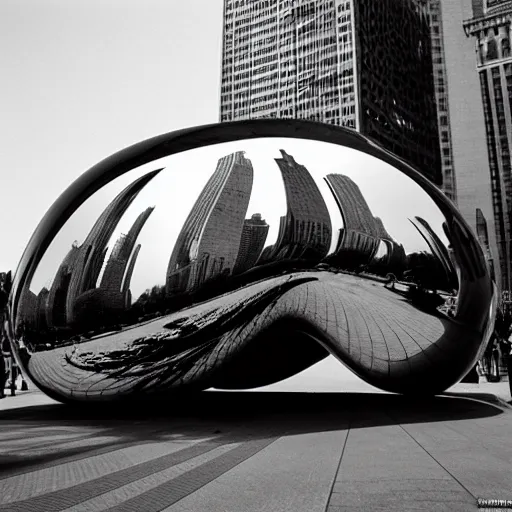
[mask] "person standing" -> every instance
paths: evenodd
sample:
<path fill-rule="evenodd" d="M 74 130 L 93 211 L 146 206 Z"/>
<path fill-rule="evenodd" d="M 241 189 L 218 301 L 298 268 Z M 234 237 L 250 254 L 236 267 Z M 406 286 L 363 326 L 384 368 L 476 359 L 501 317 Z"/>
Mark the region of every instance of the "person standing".
<path fill-rule="evenodd" d="M 6 354 L 4 353 L 5 337 L 4 329 L 5 313 L 8 301 L 8 292 L 6 284 L 6 274 L 2 273 L 0 276 L 0 399 L 5 398 L 5 387 L 7 379 L 8 369 Z"/>
<path fill-rule="evenodd" d="M 3 350 L 0 350 L 0 399 L 6 398 L 5 397 L 5 386 L 7 378 L 7 371 L 6 362 L 4 357 Z M 3 346 L 3 341 L 2 344 Z"/>

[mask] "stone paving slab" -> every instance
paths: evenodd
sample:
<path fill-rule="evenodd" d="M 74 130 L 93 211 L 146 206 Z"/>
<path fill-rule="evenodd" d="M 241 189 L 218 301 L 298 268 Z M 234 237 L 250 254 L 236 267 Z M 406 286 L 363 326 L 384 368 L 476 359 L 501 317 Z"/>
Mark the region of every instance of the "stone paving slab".
<path fill-rule="evenodd" d="M 453 396 L 426 399 L 402 397 L 386 393 L 234 393 L 204 392 L 182 409 L 178 404 L 158 410 L 127 411 L 74 409 L 51 401 L 44 405 L 27 406 L 36 392 L 8 399 L 25 401 L 25 407 L 8 411 L 0 421 L 0 444 L 6 451 L 0 454 L 0 511 L 33 512 L 137 511 L 172 512 L 252 510 L 332 512 L 366 510 L 477 510 L 476 498 L 512 499 L 512 441 L 512 411 L 491 402 Z M 19 450 L 23 437 L 29 441 L 25 449 Z M 64 437 L 59 444 L 53 441 L 56 435 Z"/>
<path fill-rule="evenodd" d="M 278 511 L 295 512 L 299 510 L 307 510 L 311 512 L 324 512 L 330 495 L 334 475 L 339 462 L 347 431 L 340 430 L 284 437 L 209 484 L 170 507 L 166 508 L 164 512 L 193 512 L 202 510 L 214 512 L 237 510 L 248 512 Z"/>
<path fill-rule="evenodd" d="M 223 445 L 198 456 L 155 473 L 148 476 L 127 484 L 71 507 L 64 510 L 67 512 L 99 512 L 104 510 L 108 510 L 125 502 L 133 499 L 143 494 L 158 488 L 162 485 L 174 480 L 180 476 L 201 466 L 232 450 L 241 444 L 233 443 Z"/>

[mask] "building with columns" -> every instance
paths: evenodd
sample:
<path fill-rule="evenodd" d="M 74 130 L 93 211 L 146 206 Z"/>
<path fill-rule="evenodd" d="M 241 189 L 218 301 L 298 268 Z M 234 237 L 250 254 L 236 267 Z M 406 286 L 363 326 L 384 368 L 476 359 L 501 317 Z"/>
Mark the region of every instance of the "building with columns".
<path fill-rule="evenodd" d="M 464 29 L 467 37 L 472 39 L 480 90 L 479 103 L 483 105 L 486 145 L 492 192 L 492 214 L 499 253 L 499 267 L 501 271 L 501 291 L 511 291 L 511 245 L 512 181 L 512 162 L 511 158 L 512 138 L 512 57 L 511 50 L 512 28 L 512 0 L 472 0 L 472 11 L 464 23 Z M 483 216 L 489 221 L 490 217 L 483 211 Z"/>

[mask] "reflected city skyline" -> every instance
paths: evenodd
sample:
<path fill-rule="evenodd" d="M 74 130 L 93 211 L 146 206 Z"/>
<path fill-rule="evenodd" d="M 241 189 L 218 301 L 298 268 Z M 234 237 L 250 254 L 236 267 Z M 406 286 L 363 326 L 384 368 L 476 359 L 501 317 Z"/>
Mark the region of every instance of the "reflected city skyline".
<path fill-rule="evenodd" d="M 248 151 L 240 150 L 221 156 L 184 221 L 173 245 L 166 272 L 141 293 L 133 293 L 131 283 L 143 245 L 139 240 L 155 211 L 155 205 L 137 204 L 139 211 L 126 234 L 115 232 L 131 205 L 161 173 L 162 169 L 145 173 L 126 185 L 104 209 L 81 244 L 74 242 L 62 261 L 49 287 L 43 286 L 37 294 L 27 288 L 21 296 L 18 330 L 22 332 L 52 332 L 61 339 L 88 331 L 93 334 L 111 326 L 135 323 L 151 315 L 174 311 L 201 300 L 245 286 L 255 279 L 265 279 L 300 268 L 304 269 L 321 264 L 327 269 L 386 277 L 390 274 L 424 285 L 424 269 L 439 272 L 435 265 L 440 264 L 447 277 L 440 287 L 448 291 L 457 289 L 456 272 L 441 239 L 424 219 L 417 217 L 409 220 L 424 241 L 424 251 L 407 253 L 404 247 L 391 236 L 382 218 L 375 216 L 359 185 L 350 176 L 340 173 L 316 174 L 316 180 L 306 166 L 298 162 L 292 153 L 280 148 L 280 157 L 267 158 L 266 170 L 278 174 L 284 188 L 286 214 L 280 216 L 277 237 L 274 243 L 267 243 L 272 226 L 259 212 L 249 215 L 256 172 Z M 326 205 L 330 200 L 336 205 L 337 213 Z M 323 182 L 327 185 L 328 195 L 319 189 Z M 165 229 L 158 235 L 165 238 Z"/>
<path fill-rule="evenodd" d="M 174 250 L 179 234 L 178 226 L 183 227 L 187 216 L 211 176 L 219 159 L 235 151 L 244 151 L 256 170 L 246 218 L 257 212 L 261 214 L 269 227 L 264 248 L 277 243 L 282 216 L 287 217 L 287 208 L 284 182 L 275 161 L 283 147 L 308 170 L 325 200 L 332 227 L 330 252 L 334 251 L 339 239 L 343 223 L 340 212 L 333 195 L 324 180 L 325 176 L 341 166 L 332 162 L 343 161 L 342 172 L 336 172 L 356 179 L 364 193 L 370 200 L 375 217 L 382 218 L 390 237 L 402 241 L 407 252 L 429 248 L 413 227 L 404 227 L 403 215 L 394 207 L 393 190 L 376 196 L 372 183 L 388 166 L 380 161 L 375 169 L 354 152 L 337 154 L 342 148 L 327 144 L 322 147 L 322 151 L 311 160 L 313 141 L 302 141 L 299 145 L 288 139 L 276 139 L 276 141 L 259 140 L 248 143 L 232 143 L 202 149 L 190 159 L 186 152 L 158 162 L 169 170 L 158 175 L 138 195 L 137 204 L 130 207 L 119 223 L 114 234 L 115 239 L 128 232 L 140 212 L 158 202 L 160 207 L 152 216 L 139 238 L 144 248 L 139 254 L 143 267 L 152 269 L 154 283 L 165 286 L 166 279 L 162 280 L 169 262 L 169 255 Z M 132 294 L 136 300 L 146 289 L 146 276 L 140 276 L 135 268 L 132 280 Z M 198 178 L 186 182 L 186 187 L 175 175 L 180 168 L 191 168 Z M 414 197 L 414 190 L 396 172 L 398 181 L 395 191 L 410 189 L 409 197 Z M 84 204 L 76 214 L 77 220 L 83 224 L 91 217 L 87 213 L 88 205 Z M 43 286 L 50 288 L 51 280 L 46 279 L 35 285 L 40 280 L 37 274 L 32 281 L 36 287 L 33 291 L 38 293 Z M 50 249 L 42 265 L 50 267 L 55 264 L 57 253 L 62 253 L 62 247 L 52 258 Z M 437 215 L 436 208 L 426 203 L 424 209 L 426 215 Z M 170 229 L 167 235 L 156 228 L 167 221 Z M 116 180 L 123 188 L 129 185 L 125 176 Z M 415 211 L 417 201 L 411 199 L 410 210 Z M 65 235 L 80 240 L 80 232 Z M 145 169 L 132 171 L 138 178 Z M 145 196 L 156 196 L 156 198 L 143 203 Z M 114 194 L 115 186 L 114 182 L 105 189 L 111 188 Z M 188 212 L 183 206 L 189 200 Z M 111 251 L 114 244 L 113 240 L 109 245 Z M 440 221 L 435 221 L 436 226 L 440 226 Z"/>

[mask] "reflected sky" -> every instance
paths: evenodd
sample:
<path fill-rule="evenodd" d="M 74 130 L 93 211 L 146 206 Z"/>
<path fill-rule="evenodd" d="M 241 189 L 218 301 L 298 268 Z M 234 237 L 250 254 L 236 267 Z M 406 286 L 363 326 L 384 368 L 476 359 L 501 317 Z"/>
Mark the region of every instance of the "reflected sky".
<path fill-rule="evenodd" d="M 251 160 L 254 171 L 254 179 L 246 219 L 259 212 L 270 226 L 265 246 L 273 244 L 278 236 L 280 217 L 286 215 L 287 209 L 283 179 L 274 159 L 282 157 L 279 150 L 283 149 L 308 169 L 322 194 L 331 217 L 332 229 L 331 252 L 336 246 L 343 220 L 333 196 L 324 180 L 325 176 L 332 173 L 348 176 L 357 183 L 367 202 L 373 215 L 381 219 L 388 233 L 398 242 L 404 245 L 406 253 L 429 250 L 428 245 L 408 219 L 418 216 L 426 220 L 443 242 L 447 241 L 441 226 L 444 218 L 434 203 L 418 185 L 388 164 L 352 149 L 322 142 L 293 139 L 272 138 L 232 142 L 192 150 L 158 160 L 129 172 L 104 187 L 79 208 L 58 234 L 40 262 L 30 288 L 36 294 L 44 287 L 49 288 L 60 264 L 74 241 L 81 245 L 97 218 L 118 193 L 137 178 L 156 169 L 165 168 L 142 189 L 121 219 L 109 241 L 105 264 L 119 236 L 128 232 L 139 215 L 148 207 L 156 207 L 137 238 L 137 243 L 142 245 L 131 281 L 131 290 L 134 301 L 150 286 L 165 284 L 167 265 L 180 231 L 198 196 L 215 170 L 219 159 L 237 151 L 244 151 L 246 157 Z M 104 268 L 98 277 L 100 281 Z"/>

